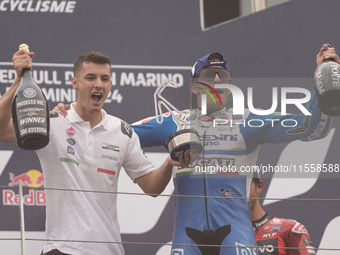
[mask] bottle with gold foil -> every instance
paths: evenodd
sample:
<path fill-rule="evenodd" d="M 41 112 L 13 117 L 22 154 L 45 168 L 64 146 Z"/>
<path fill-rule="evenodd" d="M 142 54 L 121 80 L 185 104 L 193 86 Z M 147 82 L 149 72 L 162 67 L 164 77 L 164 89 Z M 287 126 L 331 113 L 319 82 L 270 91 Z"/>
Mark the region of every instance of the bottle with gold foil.
<path fill-rule="evenodd" d="M 22 73 L 20 84 L 17 89 L 12 102 L 12 118 L 18 147 L 27 150 L 36 150 L 45 147 L 49 142 L 49 110 L 46 98 L 40 88 L 33 79 L 33 75 L 31 70 L 25 69 Z M 20 44 L 19 49 L 24 49 L 29 53 L 28 45 L 24 44 Z"/>

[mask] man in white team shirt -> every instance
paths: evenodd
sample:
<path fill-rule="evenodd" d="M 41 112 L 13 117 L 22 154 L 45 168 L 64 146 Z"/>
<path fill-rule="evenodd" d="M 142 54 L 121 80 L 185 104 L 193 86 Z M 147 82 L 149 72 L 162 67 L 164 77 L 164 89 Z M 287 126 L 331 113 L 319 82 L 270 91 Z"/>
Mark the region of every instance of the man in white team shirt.
<path fill-rule="evenodd" d="M 127 123 L 113 116 L 107 114 L 102 108 L 106 98 L 112 86 L 110 57 L 98 52 L 87 52 L 80 56 L 74 64 L 74 76 L 71 81 L 73 87 L 77 92 L 77 102 L 72 104 L 67 117 L 63 117 L 57 114 L 50 119 L 50 143 L 42 149 L 36 151 L 39 158 L 45 179 L 46 197 L 46 239 L 42 254 L 55 255 L 65 254 L 78 255 L 100 255 L 125 254 L 122 246 L 116 210 L 116 199 L 117 183 L 121 167 L 123 167 L 131 179 L 139 185 L 145 193 L 159 194 L 163 191 L 171 177 L 172 169 L 174 165 L 185 167 L 197 157 L 188 151 L 184 153 L 178 162 L 171 160 L 169 156 L 164 163 L 156 170 L 143 153 L 140 146 L 138 137 Z M 17 76 L 10 89 L 0 98 L 0 141 L 16 143 L 11 114 L 11 102 L 14 94 L 20 82 L 22 70 L 26 68 L 31 69 L 34 52 L 28 53 L 24 50 L 20 50 L 13 55 L 13 61 Z M 93 192 L 83 191 L 102 191 L 107 193 Z"/>

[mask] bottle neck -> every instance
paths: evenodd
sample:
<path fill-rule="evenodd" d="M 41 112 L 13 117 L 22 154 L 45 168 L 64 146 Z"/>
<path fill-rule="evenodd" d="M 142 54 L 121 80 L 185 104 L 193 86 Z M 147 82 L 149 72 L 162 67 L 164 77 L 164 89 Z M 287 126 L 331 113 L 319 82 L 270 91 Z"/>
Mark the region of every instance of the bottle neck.
<path fill-rule="evenodd" d="M 22 72 L 22 79 L 25 80 L 33 80 L 33 74 L 31 70 L 29 69 L 23 69 Z"/>
<path fill-rule="evenodd" d="M 20 82 L 20 86 L 37 86 L 33 77 L 33 74 L 31 70 L 29 69 L 24 69 L 22 72 L 22 74 Z"/>
<path fill-rule="evenodd" d="M 32 73 L 30 69 L 26 68 L 22 70 L 22 77 L 26 75 L 27 77 L 27 75 L 31 75 L 31 73 Z"/>

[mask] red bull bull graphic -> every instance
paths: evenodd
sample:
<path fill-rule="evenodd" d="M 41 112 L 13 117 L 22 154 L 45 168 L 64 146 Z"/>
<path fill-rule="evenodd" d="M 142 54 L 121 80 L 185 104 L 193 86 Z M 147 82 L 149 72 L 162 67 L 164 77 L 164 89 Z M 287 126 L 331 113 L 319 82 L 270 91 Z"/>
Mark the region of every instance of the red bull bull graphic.
<path fill-rule="evenodd" d="M 8 185 L 11 186 L 16 186 L 18 185 L 20 180 L 22 181 L 23 186 L 34 187 L 40 187 L 44 185 L 44 178 L 43 174 L 39 171 L 34 169 L 35 170 L 29 170 L 28 172 L 15 176 L 14 175 L 12 172 L 9 173 L 10 177 L 9 177 L 11 181 Z"/>
<path fill-rule="evenodd" d="M 9 174 L 10 183 L 7 186 L 12 187 L 18 186 L 20 181 L 24 187 L 36 188 L 43 187 L 44 183 L 44 176 L 39 170 L 33 169 L 21 174 L 15 176 L 11 171 Z M 23 196 L 24 204 L 28 206 L 42 206 L 46 205 L 45 192 L 42 190 L 29 189 L 27 194 Z M 3 205 L 10 205 L 19 206 L 19 195 L 14 190 L 10 189 L 5 189 L 2 191 Z"/>

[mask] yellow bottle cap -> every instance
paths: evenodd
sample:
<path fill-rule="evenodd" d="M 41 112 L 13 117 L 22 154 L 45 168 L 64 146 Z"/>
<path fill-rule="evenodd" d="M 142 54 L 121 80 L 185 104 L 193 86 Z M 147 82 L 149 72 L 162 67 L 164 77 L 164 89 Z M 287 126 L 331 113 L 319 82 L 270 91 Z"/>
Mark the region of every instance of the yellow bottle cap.
<path fill-rule="evenodd" d="M 24 43 L 19 45 L 19 50 L 23 49 L 27 51 L 28 53 L 29 51 L 29 46 L 26 44 Z"/>

